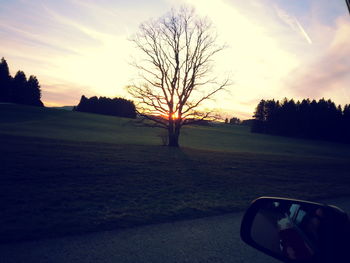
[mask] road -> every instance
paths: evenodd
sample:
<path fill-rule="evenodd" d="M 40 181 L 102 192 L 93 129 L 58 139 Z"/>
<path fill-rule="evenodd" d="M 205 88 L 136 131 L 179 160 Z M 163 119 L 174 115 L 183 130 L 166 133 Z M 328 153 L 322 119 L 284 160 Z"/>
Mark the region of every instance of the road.
<path fill-rule="evenodd" d="M 11 244 L 0 245 L 0 263 L 19 263 L 23 262 L 30 263 L 50 262 L 54 263 L 59 262 L 101 262 L 105 263 L 114 262 L 167 262 L 171 263 L 194 262 L 239 262 L 270 263 L 279 262 L 245 245 L 240 239 L 239 232 L 242 213 L 234 213 L 220 216 L 140 227 L 116 231 L 108 231 L 78 236 Z M 322 200 L 327 203 L 337 205 L 345 210 L 350 214 L 350 197 L 331 200 Z"/>

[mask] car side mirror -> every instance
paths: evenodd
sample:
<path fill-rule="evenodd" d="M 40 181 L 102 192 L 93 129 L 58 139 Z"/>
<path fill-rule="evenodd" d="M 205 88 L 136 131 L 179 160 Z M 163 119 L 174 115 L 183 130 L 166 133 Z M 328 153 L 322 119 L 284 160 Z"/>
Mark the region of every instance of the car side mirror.
<path fill-rule="evenodd" d="M 349 238 L 349 219 L 346 213 L 337 207 L 299 200 L 280 198 L 266 197 L 262 197 L 253 201 L 251 205 L 246 212 L 243 218 L 241 226 L 241 236 L 242 240 L 251 246 L 273 257 L 285 262 L 350 262 L 343 258 L 350 246 Z"/>

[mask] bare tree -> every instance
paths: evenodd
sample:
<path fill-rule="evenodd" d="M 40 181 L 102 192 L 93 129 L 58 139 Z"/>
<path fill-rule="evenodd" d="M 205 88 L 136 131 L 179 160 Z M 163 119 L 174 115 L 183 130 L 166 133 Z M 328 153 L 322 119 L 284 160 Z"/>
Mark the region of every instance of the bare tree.
<path fill-rule="evenodd" d="M 132 40 L 143 56 L 143 60 L 139 59 L 134 65 L 139 71 L 142 83 L 128 86 L 128 91 L 136 100 L 138 113 L 146 119 L 151 120 L 154 125 L 168 130 L 168 146 L 179 147 L 178 143 L 180 132 L 182 126 L 205 120 L 212 116 L 211 112 L 204 112 L 199 110 L 199 106 L 206 100 L 211 99 L 213 95 L 228 85 L 228 79 L 221 82 L 210 76 L 213 62 L 213 56 L 225 47 L 216 44 L 217 37 L 210 22 L 207 18 L 199 18 L 192 9 L 184 7 L 178 10 L 173 10 L 161 18 L 141 24 L 139 31 Z"/>

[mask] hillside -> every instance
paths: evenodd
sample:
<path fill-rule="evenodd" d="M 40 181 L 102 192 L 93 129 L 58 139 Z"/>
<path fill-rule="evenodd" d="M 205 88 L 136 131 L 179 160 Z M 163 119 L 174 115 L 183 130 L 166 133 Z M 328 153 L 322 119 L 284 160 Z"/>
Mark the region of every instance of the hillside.
<path fill-rule="evenodd" d="M 131 119 L 106 116 L 102 115 L 74 112 L 50 108 L 40 108 L 11 104 L 0 104 L 0 133 L 14 135 L 76 141 L 98 142 L 118 144 L 153 145 L 161 145 L 161 140 L 158 136 L 165 131 L 159 129 L 142 127 Z M 349 145 L 319 141 L 306 140 L 284 137 L 250 133 L 249 128 L 245 126 L 227 125 L 222 124 L 213 127 L 197 126 L 185 127 L 182 131 L 180 139 L 180 143 L 183 147 L 196 149 L 213 151 L 236 152 L 259 153 L 317 156 L 334 157 L 350 157 L 350 149 Z"/>
<path fill-rule="evenodd" d="M 52 107 L 50 108 L 56 109 L 60 109 L 64 110 L 71 111 L 73 110 L 74 106 L 58 106 L 56 107 Z"/>
<path fill-rule="evenodd" d="M 183 131 L 181 143 L 184 147 L 177 149 L 161 146 L 159 130 L 137 126 L 134 120 L 46 108 L 39 108 L 5 104 L 0 104 L 0 211 L 0 242 L 4 242 L 44 238 L 120 228 L 146 224 L 213 215 L 245 209 L 251 200 L 262 195 L 282 196 L 312 200 L 323 198 L 349 195 L 350 191 L 350 148 L 345 145 L 252 134 L 243 126 L 188 127 Z"/>

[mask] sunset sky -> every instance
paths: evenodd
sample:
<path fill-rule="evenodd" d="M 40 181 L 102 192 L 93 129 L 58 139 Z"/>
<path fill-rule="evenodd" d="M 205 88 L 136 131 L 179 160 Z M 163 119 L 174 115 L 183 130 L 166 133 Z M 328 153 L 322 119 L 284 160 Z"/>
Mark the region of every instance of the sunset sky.
<path fill-rule="evenodd" d="M 137 32 L 140 23 L 161 16 L 172 8 L 184 4 L 193 5 L 199 15 L 210 17 L 219 34 L 219 42 L 227 44 L 228 48 L 218 55 L 213 73 L 222 76 L 230 76 L 232 83 L 228 90 L 216 96 L 215 101 L 208 102 L 204 107 L 218 109 L 221 113 L 242 118 L 250 118 L 259 99 L 308 98 L 315 99 L 330 98 L 338 104 L 350 103 L 350 17 L 344 0 L 173 0 L 153 0 L 149 1 L 133 0 L 101 0 L 97 1 L 83 0 L 0 0 L 0 57 L 6 57 L 12 76 L 19 70 L 23 70 L 27 75 L 37 75 L 42 88 L 43 102 L 48 106 L 77 105 L 82 94 L 89 96 L 114 96 L 130 98 L 124 87 L 131 83 L 137 72 L 130 65 L 130 58 L 135 52 L 135 46 L 127 39 Z"/>

